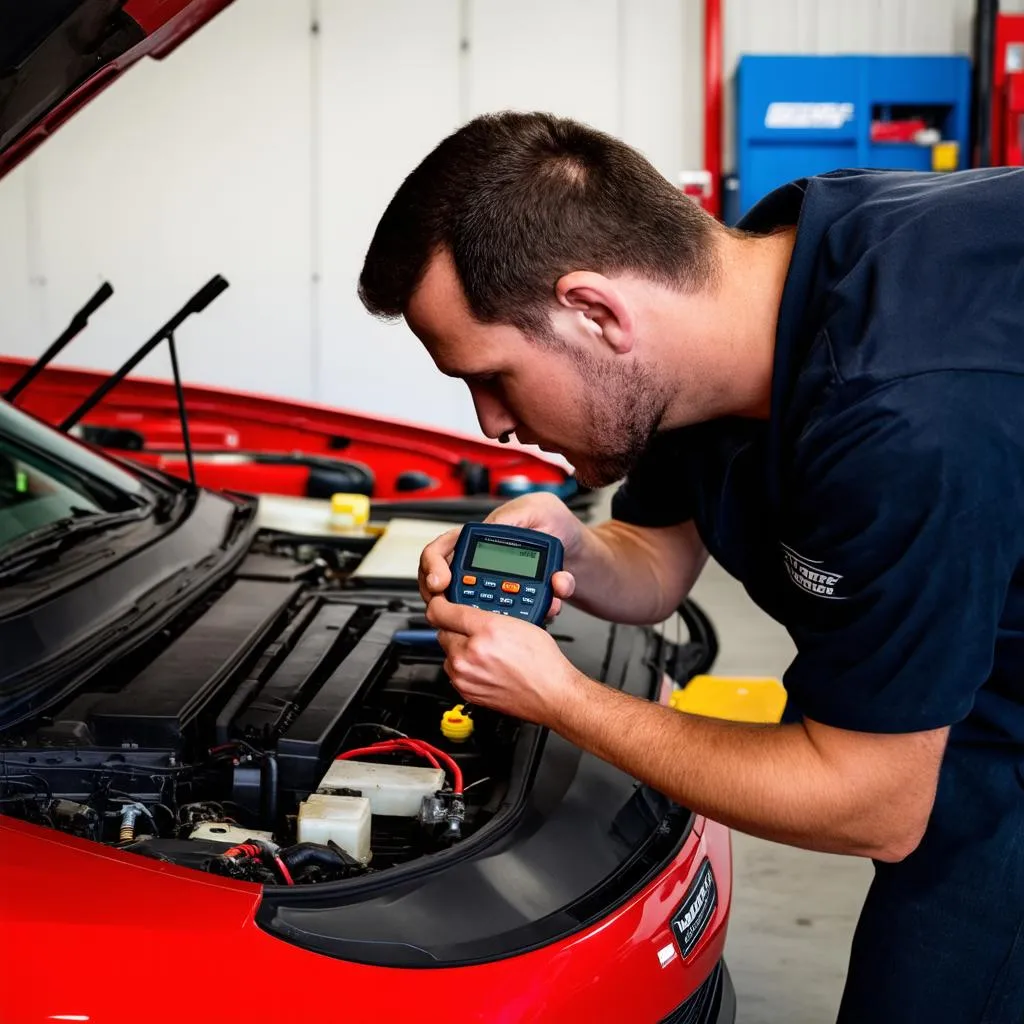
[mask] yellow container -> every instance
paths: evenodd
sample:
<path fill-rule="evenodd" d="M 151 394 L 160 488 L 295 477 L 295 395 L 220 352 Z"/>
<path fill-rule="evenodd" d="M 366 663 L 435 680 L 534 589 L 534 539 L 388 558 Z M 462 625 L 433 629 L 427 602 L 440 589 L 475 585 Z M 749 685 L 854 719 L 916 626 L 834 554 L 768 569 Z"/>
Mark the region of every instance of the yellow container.
<path fill-rule="evenodd" d="M 691 714 L 740 722 L 770 724 L 779 722 L 786 702 L 786 692 L 779 679 L 762 677 L 731 677 L 702 675 L 694 677 L 683 689 L 676 690 L 669 699 L 669 705 L 677 710 Z"/>
<path fill-rule="evenodd" d="M 364 525 L 368 522 L 370 513 L 370 502 L 368 497 L 362 494 L 336 493 L 331 496 L 330 507 L 330 523 L 332 527 L 345 529 Z"/>
<path fill-rule="evenodd" d="M 959 144 L 955 141 L 945 141 L 934 144 L 932 148 L 932 170 L 938 172 L 947 172 L 957 170 L 959 163 Z"/>

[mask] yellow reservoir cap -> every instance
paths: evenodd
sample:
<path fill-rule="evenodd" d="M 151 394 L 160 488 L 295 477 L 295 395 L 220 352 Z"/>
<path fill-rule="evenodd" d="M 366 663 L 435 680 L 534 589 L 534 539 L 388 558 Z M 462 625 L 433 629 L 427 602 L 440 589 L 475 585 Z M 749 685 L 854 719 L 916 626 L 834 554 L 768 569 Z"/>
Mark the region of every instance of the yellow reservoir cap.
<path fill-rule="evenodd" d="M 749 723 L 779 723 L 786 703 L 786 692 L 779 679 L 699 675 L 690 680 L 683 689 L 675 690 L 669 698 L 669 706 L 679 711 L 695 715 Z"/>
<path fill-rule="evenodd" d="M 441 731 L 443 736 L 453 742 L 463 742 L 472 735 L 474 727 L 473 719 L 463 712 L 464 704 L 458 704 L 443 714 L 441 721 Z"/>
<path fill-rule="evenodd" d="M 366 495 L 340 492 L 332 495 L 330 501 L 330 514 L 332 525 L 339 526 L 362 526 L 368 522 L 370 513 L 370 501 Z"/>

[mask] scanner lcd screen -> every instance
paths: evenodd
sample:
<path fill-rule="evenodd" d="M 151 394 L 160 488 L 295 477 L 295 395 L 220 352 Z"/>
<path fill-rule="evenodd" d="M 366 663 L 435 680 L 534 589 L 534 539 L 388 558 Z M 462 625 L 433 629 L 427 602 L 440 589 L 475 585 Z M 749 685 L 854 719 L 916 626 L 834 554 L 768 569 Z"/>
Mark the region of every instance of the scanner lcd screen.
<path fill-rule="evenodd" d="M 541 551 L 533 548 L 511 546 L 480 540 L 476 544 L 471 563 L 473 569 L 504 574 L 511 574 L 538 580 L 541 555 Z"/>

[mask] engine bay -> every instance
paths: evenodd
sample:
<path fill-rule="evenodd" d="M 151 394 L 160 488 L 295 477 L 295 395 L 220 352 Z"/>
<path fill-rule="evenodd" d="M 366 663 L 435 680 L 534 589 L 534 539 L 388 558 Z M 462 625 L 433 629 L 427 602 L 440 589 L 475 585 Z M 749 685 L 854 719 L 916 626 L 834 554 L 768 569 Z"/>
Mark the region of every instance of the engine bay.
<path fill-rule="evenodd" d="M 72 688 L 67 699 L 31 721 L 0 734 L 0 811 L 12 816 L 142 857 L 265 885 L 310 885 L 369 875 L 437 853 L 465 840 L 500 815 L 526 777 L 540 741 L 540 729 L 483 708 L 466 708 L 444 672 L 441 648 L 403 643 L 394 634 L 426 627 L 422 602 L 413 589 L 356 587 L 347 575 L 363 552 L 337 544 L 298 545 L 263 535 L 236 571 L 152 638 Z"/>

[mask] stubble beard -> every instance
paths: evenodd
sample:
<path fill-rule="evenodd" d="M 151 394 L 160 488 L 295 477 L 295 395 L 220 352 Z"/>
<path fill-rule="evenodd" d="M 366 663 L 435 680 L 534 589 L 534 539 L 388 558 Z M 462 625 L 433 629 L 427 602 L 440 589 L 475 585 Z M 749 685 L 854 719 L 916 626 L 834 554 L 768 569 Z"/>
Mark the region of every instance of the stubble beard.
<path fill-rule="evenodd" d="M 641 364 L 623 366 L 599 364 L 596 360 L 589 360 L 581 365 L 590 428 L 587 449 L 573 460 L 577 480 L 583 486 L 595 489 L 613 484 L 623 479 L 634 467 L 656 433 L 667 409 L 667 399 L 651 371 Z"/>

